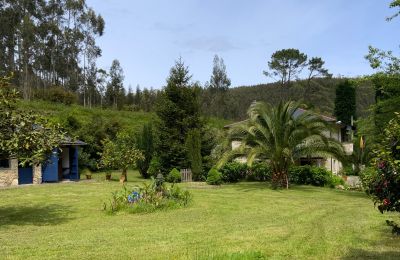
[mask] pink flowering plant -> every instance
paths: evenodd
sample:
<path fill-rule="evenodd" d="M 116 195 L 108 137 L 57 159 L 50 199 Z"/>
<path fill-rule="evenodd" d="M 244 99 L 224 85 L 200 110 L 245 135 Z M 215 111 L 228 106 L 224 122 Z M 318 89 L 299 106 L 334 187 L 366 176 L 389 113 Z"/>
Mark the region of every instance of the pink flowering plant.
<path fill-rule="evenodd" d="M 377 149 L 375 159 L 373 160 L 374 170 L 368 177 L 368 181 L 364 184 L 366 191 L 372 198 L 375 204 L 381 213 L 388 212 L 400 212 L 400 117 L 398 113 L 397 117 L 391 120 L 384 132 L 384 139 L 378 151 Z M 388 225 L 393 226 L 393 233 L 400 234 L 400 226 L 393 221 L 387 220 Z"/>

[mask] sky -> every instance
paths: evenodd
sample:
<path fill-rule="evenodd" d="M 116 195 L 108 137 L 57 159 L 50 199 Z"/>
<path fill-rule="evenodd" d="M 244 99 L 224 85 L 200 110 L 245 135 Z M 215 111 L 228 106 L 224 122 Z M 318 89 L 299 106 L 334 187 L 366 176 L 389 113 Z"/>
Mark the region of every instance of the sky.
<path fill-rule="evenodd" d="M 396 11 L 388 7 L 391 0 L 167 0 L 87 0 L 87 4 L 102 15 L 106 23 L 105 34 L 96 40 L 103 51 L 97 66 L 108 69 L 113 59 L 118 59 L 123 67 L 125 78 L 125 87 L 136 86 L 159 89 L 164 86 L 170 69 L 180 56 L 188 66 L 194 80 L 203 84 L 211 78 L 213 55 L 218 55 L 224 59 L 228 75 L 232 82 L 232 87 L 264 83 L 274 81 L 262 74 L 267 68 L 267 64 L 273 52 L 286 48 L 295 48 L 305 53 L 310 57 L 321 57 L 326 62 L 325 66 L 336 76 L 340 75 L 350 77 L 370 74 L 372 70 L 364 57 L 368 52 L 369 45 L 398 53 L 400 41 L 400 17 L 388 23 L 385 19 Z"/>

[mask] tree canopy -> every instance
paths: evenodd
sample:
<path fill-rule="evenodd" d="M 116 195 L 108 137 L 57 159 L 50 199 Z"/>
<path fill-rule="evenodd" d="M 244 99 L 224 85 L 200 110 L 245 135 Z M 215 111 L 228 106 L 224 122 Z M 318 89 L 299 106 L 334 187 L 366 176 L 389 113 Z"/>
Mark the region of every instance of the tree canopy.
<path fill-rule="evenodd" d="M 8 158 L 18 158 L 21 165 L 30 164 L 37 164 L 44 162 L 53 149 L 59 146 L 64 137 L 64 133 L 60 129 L 59 125 L 50 124 L 46 119 L 32 112 L 20 110 L 17 106 L 18 92 L 9 86 L 9 79 L 5 78 L 0 78 L 0 156 Z"/>

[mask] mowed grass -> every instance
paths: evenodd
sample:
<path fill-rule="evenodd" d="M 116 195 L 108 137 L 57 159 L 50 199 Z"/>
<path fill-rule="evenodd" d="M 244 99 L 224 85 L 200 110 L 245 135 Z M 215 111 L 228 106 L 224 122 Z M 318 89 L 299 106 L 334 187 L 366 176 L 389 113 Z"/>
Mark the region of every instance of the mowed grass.
<path fill-rule="evenodd" d="M 119 174 L 115 173 L 111 182 L 102 181 L 104 175 L 94 175 L 96 180 L 72 183 L 49 184 L 0 190 L 0 259 L 47 259 L 210 259 L 246 259 L 279 258 L 299 259 L 303 258 L 324 259 L 383 259 L 400 259 L 400 239 L 390 235 L 390 228 L 385 225 L 385 219 L 396 216 L 381 215 L 373 206 L 373 202 L 361 192 L 342 191 L 325 188 L 302 186 L 293 187 L 289 190 L 272 190 L 264 183 L 242 183 L 222 186 L 217 188 L 200 184 L 183 185 L 192 191 L 194 198 L 193 203 L 187 208 L 137 215 L 122 213 L 111 216 L 102 211 L 103 202 L 109 199 L 111 192 L 121 187 L 117 180 Z M 133 186 L 143 182 L 135 172 L 130 172 L 128 186 Z"/>

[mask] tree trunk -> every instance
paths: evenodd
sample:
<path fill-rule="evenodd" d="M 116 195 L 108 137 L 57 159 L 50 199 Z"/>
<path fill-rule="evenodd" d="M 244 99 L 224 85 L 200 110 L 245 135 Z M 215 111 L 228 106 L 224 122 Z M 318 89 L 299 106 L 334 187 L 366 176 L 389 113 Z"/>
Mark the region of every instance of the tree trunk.
<path fill-rule="evenodd" d="M 286 189 L 289 189 L 289 184 L 288 175 L 286 172 L 282 174 L 284 174 L 284 177 Z"/>
<path fill-rule="evenodd" d="M 123 168 L 122 173 L 120 177 L 120 183 L 124 183 L 127 182 L 127 171 L 128 170 L 124 169 Z"/>

